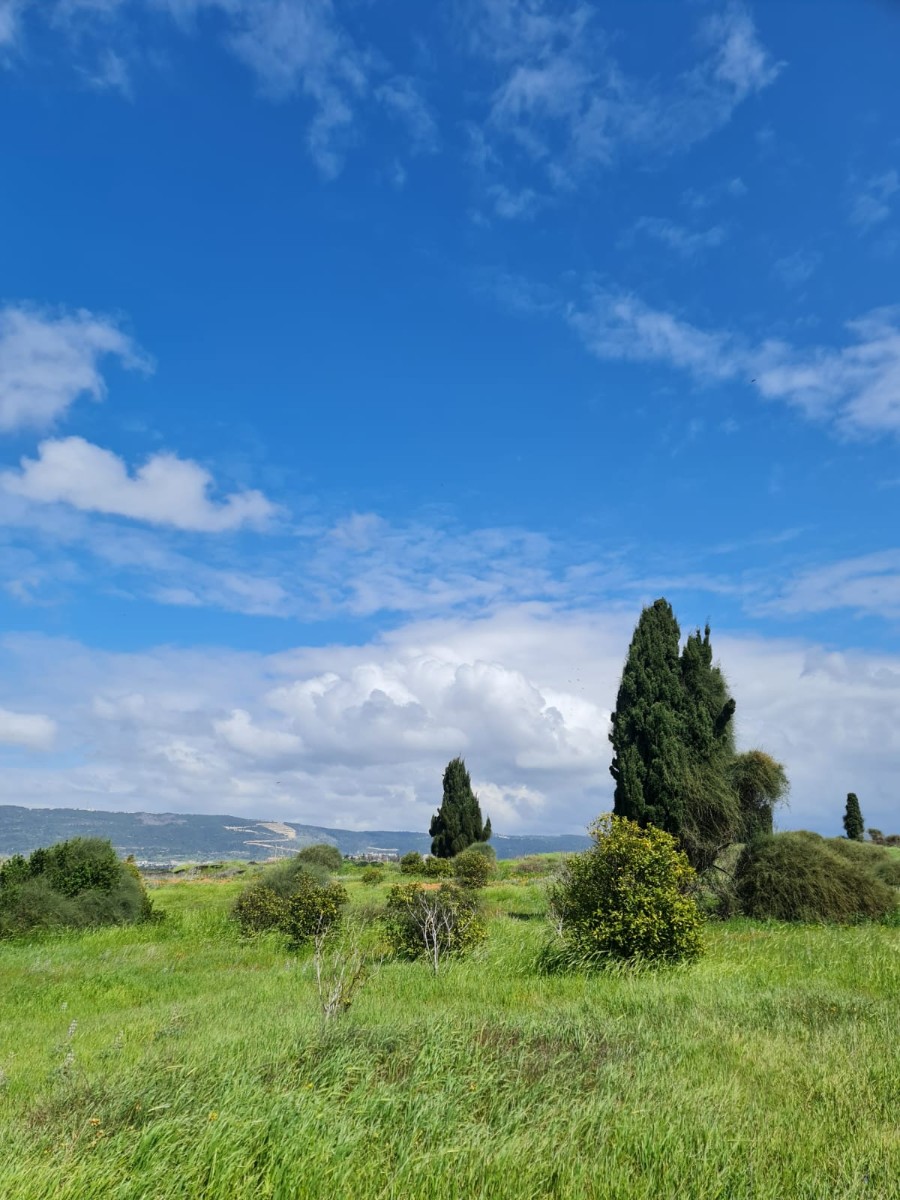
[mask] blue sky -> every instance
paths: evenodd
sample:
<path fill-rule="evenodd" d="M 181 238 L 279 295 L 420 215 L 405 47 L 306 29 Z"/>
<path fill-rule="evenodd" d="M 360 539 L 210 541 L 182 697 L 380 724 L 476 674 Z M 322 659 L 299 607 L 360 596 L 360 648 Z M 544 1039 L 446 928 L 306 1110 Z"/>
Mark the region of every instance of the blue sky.
<path fill-rule="evenodd" d="M 836 831 L 847 790 L 858 791 L 868 823 L 900 828 L 895 778 L 900 745 L 900 461 L 900 78 L 900 5 L 884 2 L 771 3 L 454 0 L 443 5 L 352 0 L 0 0 L 0 124 L 3 152 L 0 324 L 0 798 L 13 803 L 240 813 L 370 827 L 422 827 L 438 800 L 443 763 L 463 752 L 498 832 L 577 830 L 611 802 L 606 725 L 628 639 L 642 604 L 665 593 L 686 630 L 706 619 L 738 702 L 740 743 L 764 746 L 785 761 L 794 789 L 783 823 Z"/>

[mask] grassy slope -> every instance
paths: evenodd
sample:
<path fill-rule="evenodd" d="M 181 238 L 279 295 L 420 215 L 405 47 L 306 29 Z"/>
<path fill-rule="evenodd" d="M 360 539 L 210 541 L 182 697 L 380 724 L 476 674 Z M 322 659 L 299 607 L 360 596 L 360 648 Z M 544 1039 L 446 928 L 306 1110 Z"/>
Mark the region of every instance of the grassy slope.
<path fill-rule="evenodd" d="M 0 1137 L 0 1195 L 6 1200 L 117 1200 L 345 1198 L 601 1197 L 784 1200 L 897 1197 L 900 1174 L 900 1049 L 900 930 L 884 928 L 763 927 L 741 922 L 710 928 L 708 956 L 693 969 L 655 975 L 543 978 L 531 966 L 543 934 L 538 886 L 505 881 L 488 892 L 494 910 L 488 944 L 476 960 L 452 964 L 435 979 L 422 964 L 388 963 L 367 984 L 348 1014 L 325 1028 L 317 1016 L 310 968 L 275 940 L 240 943 L 224 914 L 240 882 L 172 884 L 157 890 L 158 903 L 171 914 L 167 924 L 0 947 Z M 354 903 L 371 904 L 373 891 L 351 882 Z"/>

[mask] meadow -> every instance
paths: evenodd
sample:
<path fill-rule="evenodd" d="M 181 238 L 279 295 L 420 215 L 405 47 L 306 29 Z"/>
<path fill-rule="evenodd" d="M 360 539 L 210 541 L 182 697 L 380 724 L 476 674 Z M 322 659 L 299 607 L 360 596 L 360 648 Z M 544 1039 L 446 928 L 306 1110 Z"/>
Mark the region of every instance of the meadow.
<path fill-rule="evenodd" d="M 542 883 L 504 864 L 505 878 L 485 890 L 490 937 L 471 959 L 447 962 L 435 977 L 424 963 L 384 960 L 365 982 L 347 1012 L 326 1023 L 319 1013 L 311 958 L 273 935 L 242 941 L 227 913 L 243 880 L 194 878 L 152 888 L 165 921 L 0 945 L 0 1193 L 4 1200 L 252 1200 L 259 1198 L 468 1200 L 473 1197 L 749 1200 L 893 1200 L 900 1195 L 900 928 L 884 926 L 791 926 L 738 920 L 708 925 L 706 957 L 688 968 L 546 976 L 535 965 L 546 934 Z M 344 880 L 356 912 L 371 911 L 384 899 L 387 884 L 366 888 L 353 873 Z"/>

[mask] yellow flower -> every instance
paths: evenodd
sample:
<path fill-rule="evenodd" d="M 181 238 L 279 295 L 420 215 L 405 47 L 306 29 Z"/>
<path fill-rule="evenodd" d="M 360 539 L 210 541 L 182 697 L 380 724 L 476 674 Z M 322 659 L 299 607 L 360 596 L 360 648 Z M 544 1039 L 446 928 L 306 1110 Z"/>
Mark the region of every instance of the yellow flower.
<path fill-rule="evenodd" d="M 214 1121 L 218 1119 L 218 1112 L 214 1111 L 210 1111 L 208 1119 L 210 1121 Z"/>

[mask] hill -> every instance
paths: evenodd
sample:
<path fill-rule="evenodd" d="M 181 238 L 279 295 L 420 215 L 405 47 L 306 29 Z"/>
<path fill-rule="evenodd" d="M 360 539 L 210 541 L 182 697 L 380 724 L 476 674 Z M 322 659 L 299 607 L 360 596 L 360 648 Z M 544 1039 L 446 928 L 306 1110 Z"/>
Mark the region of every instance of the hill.
<path fill-rule="evenodd" d="M 394 850 L 401 855 L 413 849 L 427 854 L 431 840 L 426 833 L 378 830 L 352 831 L 280 821 L 255 821 L 236 816 L 162 813 L 129 813 L 71 809 L 34 809 L 17 806 L 0 806 L 0 857 L 23 853 L 77 836 L 108 838 L 122 856 L 132 854 L 139 862 L 168 863 L 226 858 L 253 860 L 296 851 L 308 844 L 326 842 L 337 846 L 343 854 L 360 854 L 375 850 Z M 537 853 L 583 850 L 589 845 L 588 837 L 577 835 L 523 835 L 506 837 L 495 834 L 491 842 L 499 858 L 512 858 Z"/>

